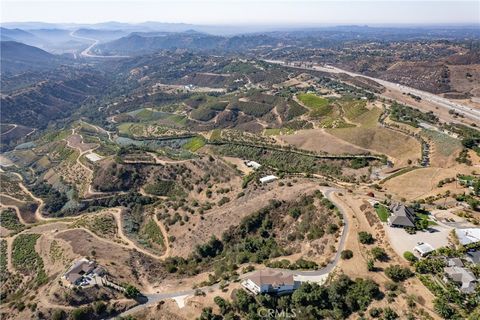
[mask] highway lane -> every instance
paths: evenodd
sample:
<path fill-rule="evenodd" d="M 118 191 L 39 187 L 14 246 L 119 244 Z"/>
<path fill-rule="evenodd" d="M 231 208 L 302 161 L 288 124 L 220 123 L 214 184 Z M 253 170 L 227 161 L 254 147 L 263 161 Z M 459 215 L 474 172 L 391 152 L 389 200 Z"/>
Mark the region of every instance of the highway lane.
<path fill-rule="evenodd" d="M 430 102 L 442 108 L 455 111 L 464 115 L 477 123 L 480 123 L 480 110 L 472 108 L 439 96 L 431 93 L 399 84 L 384 80 L 348 71 L 335 67 L 326 65 L 324 66 L 314 66 L 310 68 L 306 67 L 294 66 L 288 64 L 284 61 L 276 60 L 263 60 L 272 63 L 279 64 L 290 67 L 307 70 L 311 70 L 337 74 L 340 73 L 344 73 L 354 77 L 358 76 L 372 80 L 382 85 L 386 88 L 395 91 L 409 93 L 420 97 L 426 101 Z"/>
<path fill-rule="evenodd" d="M 346 214 L 342 207 L 335 203 L 331 195 L 336 192 L 345 192 L 344 189 L 328 187 L 321 189 L 325 197 L 334 203 L 342 215 L 344 224 L 338 247 L 334 259 L 321 269 L 315 270 L 304 271 L 285 269 L 276 268 L 272 270 L 280 271 L 286 274 L 292 274 L 296 280 L 303 282 L 318 282 L 323 283 L 330 272 L 332 272 L 337 265 L 341 257 L 341 252 L 344 248 L 347 234 L 349 229 L 349 222 Z M 191 289 L 192 290 L 186 290 L 174 292 L 164 293 L 148 294 L 144 295 L 146 302 L 138 305 L 110 319 L 114 319 L 117 317 L 124 317 L 135 313 L 162 300 L 178 298 L 183 296 L 195 294 L 195 290 Z M 203 291 L 206 291 L 219 288 L 219 284 L 199 288 Z M 244 279 L 246 278 L 256 271 L 251 272 L 240 275 L 239 279 Z"/>
<path fill-rule="evenodd" d="M 75 34 L 76 30 L 71 32 L 70 31 L 70 36 L 79 39 L 83 40 L 92 41 L 92 44 L 80 53 L 81 56 L 89 58 L 127 58 L 130 56 L 112 55 L 108 56 L 91 54 L 90 51 L 100 42 L 98 41 L 100 40 L 91 38 L 79 36 Z M 76 58 L 76 53 L 75 56 Z"/>

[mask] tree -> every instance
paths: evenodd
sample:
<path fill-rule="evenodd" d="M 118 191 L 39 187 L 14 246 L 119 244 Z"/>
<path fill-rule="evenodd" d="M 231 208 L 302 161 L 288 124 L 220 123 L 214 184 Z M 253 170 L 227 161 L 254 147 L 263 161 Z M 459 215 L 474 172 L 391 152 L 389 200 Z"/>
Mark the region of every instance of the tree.
<path fill-rule="evenodd" d="M 387 267 L 385 270 L 385 274 L 391 279 L 396 282 L 400 282 L 405 280 L 413 275 L 412 271 L 408 268 L 403 267 L 399 265 L 394 265 Z"/>
<path fill-rule="evenodd" d="M 383 319 L 386 320 L 393 320 L 398 318 L 398 314 L 392 309 L 389 307 L 388 307 L 384 309 L 384 314 Z"/>
<path fill-rule="evenodd" d="M 99 315 L 106 311 L 106 304 L 104 302 L 100 301 L 96 301 L 93 305 L 93 309 L 96 314 Z"/>
<path fill-rule="evenodd" d="M 350 250 L 346 249 L 348 250 L 343 250 L 341 253 L 341 258 L 345 260 L 351 259 L 353 257 L 353 253 L 352 250 Z"/>
<path fill-rule="evenodd" d="M 369 259 L 367 262 L 367 270 L 369 271 L 373 271 L 375 270 L 374 261 L 373 259 Z"/>
<path fill-rule="evenodd" d="M 89 318 L 89 316 L 92 312 L 91 308 L 87 307 L 84 307 L 80 308 L 74 309 L 71 315 L 73 320 L 88 320 Z"/>
<path fill-rule="evenodd" d="M 51 320 L 62 320 L 65 316 L 65 312 L 63 310 L 59 309 L 56 309 L 58 310 L 53 311 Z"/>
<path fill-rule="evenodd" d="M 243 290 L 237 290 L 234 295 L 234 305 L 237 310 L 247 313 L 249 309 L 249 305 L 254 302 L 254 299 Z"/>
<path fill-rule="evenodd" d="M 124 293 L 127 298 L 134 299 L 138 297 L 140 293 L 140 292 L 137 288 L 132 285 L 127 285 L 127 287 L 125 289 L 125 293 Z"/>
<path fill-rule="evenodd" d="M 389 258 L 388 255 L 384 249 L 380 247 L 373 247 L 370 252 L 372 256 L 375 260 L 382 261 L 388 261 Z"/>
<path fill-rule="evenodd" d="M 230 310 L 230 305 L 226 300 L 219 296 L 217 296 L 214 298 L 214 302 L 219 306 L 221 314 L 224 315 Z"/>
<path fill-rule="evenodd" d="M 364 231 L 362 231 L 358 233 L 358 235 L 360 243 L 365 244 L 373 244 L 375 240 L 374 239 L 372 235 L 372 234 L 369 233 Z"/>
<path fill-rule="evenodd" d="M 417 260 L 418 262 L 418 258 L 412 253 L 413 252 L 407 251 L 405 253 L 404 251 L 403 257 L 407 260 L 412 264 L 416 262 Z"/>
<path fill-rule="evenodd" d="M 444 298 L 436 298 L 434 301 L 434 308 L 437 313 L 442 317 L 445 319 L 452 319 L 456 312 L 454 308 L 452 308 Z"/>

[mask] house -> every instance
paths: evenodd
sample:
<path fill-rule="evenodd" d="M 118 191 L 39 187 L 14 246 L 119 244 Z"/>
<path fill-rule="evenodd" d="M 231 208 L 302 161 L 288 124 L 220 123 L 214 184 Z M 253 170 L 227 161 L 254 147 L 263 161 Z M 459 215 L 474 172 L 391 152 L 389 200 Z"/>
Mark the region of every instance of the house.
<path fill-rule="evenodd" d="M 480 264 L 480 251 L 473 251 L 471 252 L 467 252 L 464 257 L 466 260 L 474 264 Z"/>
<path fill-rule="evenodd" d="M 447 264 L 450 267 L 464 267 L 464 265 L 460 258 L 455 258 L 457 257 L 448 259 Z"/>
<path fill-rule="evenodd" d="M 244 164 L 246 164 L 246 166 L 250 167 L 256 170 L 260 168 L 261 166 L 262 165 L 254 161 L 248 161 Z"/>
<path fill-rule="evenodd" d="M 388 219 L 388 225 L 395 227 L 415 227 L 415 221 L 416 217 L 413 209 L 402 204 L 396 203 L 398 204 L 392 204 L 389 208 L 391 212 L 391 216 Z"/>
<path fill-rule="evenodd" d="M 80 284 L 83 280 L 85 276 L 90 275 L 96 275 L 101 276 L 105 274 L 106 272 L 104 268 L 96 265 L 96 263 L 85 258 L 82 258 L 74 263 L 65 273 L 62 278 L 68 285 L 73 286 Z"/>
<path fill-rule="evenodd" d="M 253 274 L 241 283 L 243 287 L 254 294 L 266 293 L 277 294 L 283 294 L 290 293 L 297 289 L 300 285 L 300 281 L 295 281 L 292 274 L 286 274 L 272 270 L 264 270 L 258 271 Z"/>
<path fill-rule="evenodd" d="M 278 179 L 279 178 L 273 175 L 269 175 L 264 177 L 263 177 L 259 179 L 262 184 L 264 184 L 272 182 Z"/>
<path fill-rule="evenodd" d="M 460 291 L 464 293 L 473 293 L 475 290 L 478 282 L 475 276 L 472 271 L 463 267 L 454 266 L 450 267 L 444 267 L 445 277 L 445 281 L 449 280 L 456 283 L 460 285 Z"/>
<path fill-rule="evenodd" d="M 430 244 L 426 243 L 419 243 L 418 245 L 414 247 L 414 251 L 415 251 L 422 257 L 424 257 L 435 250 Z"/>
<path fill-rule="evenodd" d="M 454 229 L 460 244 L 465 245 L 480 242 L 480 228 L 474 228 L 458 229 Z"/>

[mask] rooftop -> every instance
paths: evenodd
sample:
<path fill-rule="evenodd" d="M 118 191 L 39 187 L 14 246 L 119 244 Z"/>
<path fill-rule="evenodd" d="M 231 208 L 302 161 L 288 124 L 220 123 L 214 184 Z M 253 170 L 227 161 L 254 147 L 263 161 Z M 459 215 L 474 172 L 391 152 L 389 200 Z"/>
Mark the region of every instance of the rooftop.
<path fill-rule="evenodd" d="M 480 228 L 469 228 L 467 229 L 455 229 L 456 234 L 460 243 L 463 245 L 465 245 L 473 243 L 480 242 Z"/>
<path fill-rule="evenodd" d="M 294 280 L 293 275 L 288 275 L 281 272 L 270 270 L 262 270 L 255 273 L 249 277 L 250 280 L 260 287 L 264 285 L 280 286 L 285 285 L 294 285 Z"/>

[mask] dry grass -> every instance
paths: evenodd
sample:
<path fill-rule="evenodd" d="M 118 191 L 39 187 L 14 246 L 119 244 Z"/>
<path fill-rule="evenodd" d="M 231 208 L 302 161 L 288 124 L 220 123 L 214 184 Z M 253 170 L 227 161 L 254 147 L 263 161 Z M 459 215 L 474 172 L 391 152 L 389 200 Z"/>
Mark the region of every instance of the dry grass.
<path fill-rule="evenodd" d="M 362 148 L 367 149 L 377 153 L 386 154 L 395 160 L 395 166 L 400 167 L 406 165 L 409 159 L 415 163 L 420 157 L 421 146 L 418 141 L 413 138 L 385 128 L 377 127 L 371 128 L 355 127 L 353 128 L 347 128 L 331 129 L 327 131 L 336 137 Z"/>

